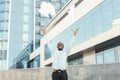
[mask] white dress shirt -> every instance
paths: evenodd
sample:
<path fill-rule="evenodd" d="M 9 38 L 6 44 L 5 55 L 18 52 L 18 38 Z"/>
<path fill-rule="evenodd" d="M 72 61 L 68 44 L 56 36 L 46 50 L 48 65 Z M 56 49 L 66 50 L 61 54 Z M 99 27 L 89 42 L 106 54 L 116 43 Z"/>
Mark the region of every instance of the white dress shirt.
<path fill-rule="evenodd" d="M 45 36 L 45 38 L 47 42 L 48 47 L 51 52 L 53 60 L 52 67 L 54 69 L 56 69 L 65 70 L 67 66 L 67 57 L 69 54 L 75 40 L 75 39 L 74 35 L 68 45 L 67 49 L 64 49 L 60 51 L 59 50 L 55 50 L 55 49 L 51 43 L 47 40 L 47 36 Z"/>

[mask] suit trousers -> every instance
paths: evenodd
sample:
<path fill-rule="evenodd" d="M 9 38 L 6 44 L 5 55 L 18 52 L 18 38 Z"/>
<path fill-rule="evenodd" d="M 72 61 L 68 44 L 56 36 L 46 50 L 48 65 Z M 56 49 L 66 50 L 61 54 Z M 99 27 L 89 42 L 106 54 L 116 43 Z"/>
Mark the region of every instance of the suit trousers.
<path fill-rule="evenodd" d="M 66 70 L 62 71 L 57 71 L 52 73 L 52 80 L 68 80 L 68 76 Z"/>

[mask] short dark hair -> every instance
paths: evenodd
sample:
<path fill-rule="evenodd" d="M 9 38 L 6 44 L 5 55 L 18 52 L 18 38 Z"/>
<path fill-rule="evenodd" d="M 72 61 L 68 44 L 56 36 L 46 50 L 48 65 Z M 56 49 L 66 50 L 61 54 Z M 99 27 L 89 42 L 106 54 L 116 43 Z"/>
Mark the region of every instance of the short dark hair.
<path fill-rule="evenodd" d="M 58 42 L 57 47 L 59 45 L 63 45 L 64 48 L 64 44 L 62 42 Z"/>

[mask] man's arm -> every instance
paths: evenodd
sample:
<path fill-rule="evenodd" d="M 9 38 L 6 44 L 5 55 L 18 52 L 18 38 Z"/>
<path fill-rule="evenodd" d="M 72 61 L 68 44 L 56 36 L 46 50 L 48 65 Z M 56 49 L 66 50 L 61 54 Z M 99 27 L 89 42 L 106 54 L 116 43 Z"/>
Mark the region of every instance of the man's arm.
<path fill-rule="evenodd" d="M 41 29 L 42 32 L 46 40 L 48 47 L 52 54 L 56 51 L 55 50 L 52 44 L 50 43 L 52 42 L 49 42 L 47 37 L 46 34 L 46 30 L 45 29 Z"/>
<path fill-rule="evenodd" d="M 70 51 L 74 45 L 76 35 L 79 29 L 78 27 L 77 29 L 73 30 L 73 35 L 74 35 L 68 44 L 67 51 L 66 49 L 66 54 L 69 55 Z"/>

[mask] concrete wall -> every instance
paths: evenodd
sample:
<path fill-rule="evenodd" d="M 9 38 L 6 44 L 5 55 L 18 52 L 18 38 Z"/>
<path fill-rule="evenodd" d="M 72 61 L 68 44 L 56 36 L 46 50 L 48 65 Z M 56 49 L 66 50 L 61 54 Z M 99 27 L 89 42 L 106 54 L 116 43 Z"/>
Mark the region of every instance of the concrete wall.
<path fill-rule="evenodd" d="M 120 64 L 109 64 L 107 65 L 98 65 L 84 66 L 69 66 L 68 71 L 69 74 L 70 72 L 69 76 L 69 80 L 120 80 Z"/>
<path fill-rule="evenodd" d="M 51 77 L 50 76 L 52 71 L 51 70 L 53 69 L 49 68 L 51 69 L 47 68 L 43 68 L 39 69 L 28 69 L 14 70 L 10 70 L 6 71 L 8 70 L 4 71 L 0 71 L 0 80 L 51 80 Z"/>
<path fill-rule="evenodd" d="M 67 71 L 68 71 L 69 80 L 120 80 L 120 64 L 107 64 L 105 65 L 95 65 L 83 66 L 77 65 L 79 66 L 69 66 Z M 51 80 L 51 76 L 52 70 L 51 68 L 41 68 L 39 69 L 28 69 L 18 70 L 0 71 L 0 80 Z"/>

